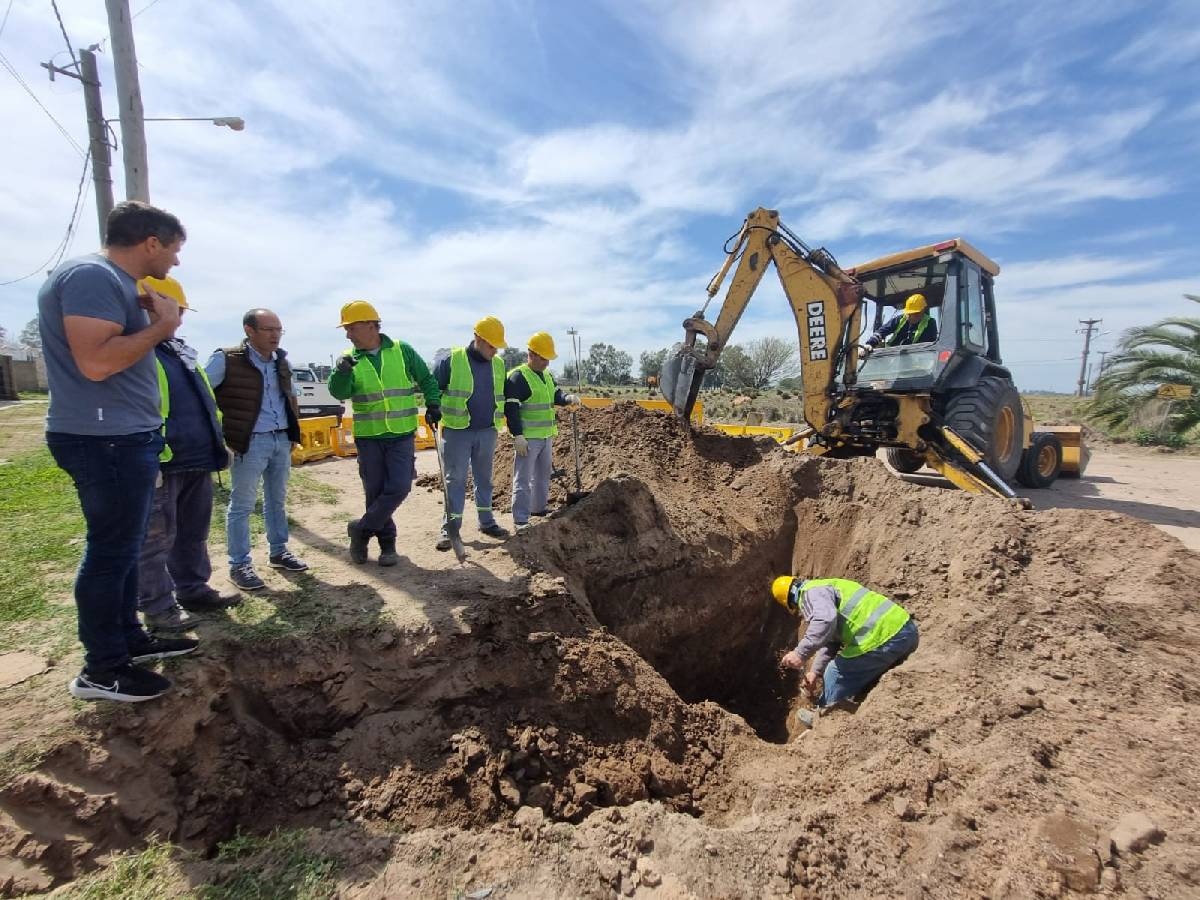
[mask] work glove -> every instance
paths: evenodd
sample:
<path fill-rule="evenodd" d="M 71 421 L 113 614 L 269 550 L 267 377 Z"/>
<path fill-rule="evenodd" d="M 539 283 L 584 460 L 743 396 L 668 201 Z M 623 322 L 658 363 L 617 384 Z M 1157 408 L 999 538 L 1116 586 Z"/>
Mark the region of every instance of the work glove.
<path fill-rule="evenodd" d="M 523 457 L 527 456 L 528 452 L 528 439 L 523 435 L 515 435 L 513 439 L 515 450 L 518 456 Z"/>
<path fill-rule="evenodd" d="M 442 418 L 440 407 L 435 405 L 427 407 L 425 414 L 425 419 L 430 428 L 435 428 Z"/>
<path fill-rule="evenodd" d="M 579 403 L 580 399 L 578 395 L 573 393 L 569 394 L 565 394 L 564 399 L 568 405 L 575 405 Z"/>
<path fill-rule="evenodd" d="M 347 353 L 339 358 L 335 369 L 340 373 L 347 373 L 351 372 L 357 363 L 357 359 Z"/>

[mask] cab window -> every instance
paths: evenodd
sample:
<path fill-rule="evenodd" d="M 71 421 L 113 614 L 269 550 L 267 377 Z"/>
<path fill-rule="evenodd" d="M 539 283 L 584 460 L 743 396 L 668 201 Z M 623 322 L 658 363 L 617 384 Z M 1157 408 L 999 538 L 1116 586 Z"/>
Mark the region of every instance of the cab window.
<path fill-rule="evenodd" d="M 963 344 L 982 350 L 986 345 L 986 330 L 987 326 L 984 299 L 980 273 L 976 266 L 964 261 L 966 276 L 963 280 L 964 286 L 959 309 L 959 327 Z"/>

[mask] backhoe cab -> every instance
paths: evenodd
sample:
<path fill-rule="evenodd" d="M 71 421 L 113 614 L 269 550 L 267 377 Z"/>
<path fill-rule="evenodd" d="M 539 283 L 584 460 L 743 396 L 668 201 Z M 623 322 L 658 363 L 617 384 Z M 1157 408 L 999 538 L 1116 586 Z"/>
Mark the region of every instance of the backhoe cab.
<path fill-rule="evenodd" d="M 684 322 L 685 338 L 667 358 L 660 380 L 661 391 L 681 417 L 689 416 L 706 371 L 714 367 L 770 261 L 774 263 L 798 324 L 806 452 L 837 457 L 873 454 L 885 446 L 892 466 L 905 473 L 929 465 L 963 489 L 1018 500 L 1008 483 L 1013 477 L 1030 486 L 1045 486 L 1056 477 L 1063 458 L 1058 436 L 1033 432 L 1008 369 L 1002 363 L 992 285 L 1000 267 L 961 238 L 921 247 L 843 270 L 826 250 L 809 248 L 779 221 L 777 212 L 760 208 L 749 215 L 708 291 L 710 303 L 736 261 L 737 267 L 715 324 L 705 320 L 706 306 Z M 859 343 L 901 309 L 911 294 L 922 293 L 938 326 L 936 339 L 902 346 L 862 348 Z"/>

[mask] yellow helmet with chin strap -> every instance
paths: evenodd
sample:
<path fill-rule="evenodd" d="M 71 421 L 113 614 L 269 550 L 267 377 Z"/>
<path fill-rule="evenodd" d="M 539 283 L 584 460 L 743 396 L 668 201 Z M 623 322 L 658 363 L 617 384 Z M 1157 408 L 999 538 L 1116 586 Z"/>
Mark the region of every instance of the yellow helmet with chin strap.
<path fill-rule="evenodd" d="M 916 315 L 925 312 L 928 304 L 923 294 L 919 293 L 915 293 L 907 298 L 903 311 L 905 315 Z"/>
<path fill-rule="evenodd" d="M 799 608 L 798 591 L 804 580 L 790 575 L 783 575 L 775 578 L 772 583 L 772 595 L 778 603 L 791 613 L 797 613 Z"/>

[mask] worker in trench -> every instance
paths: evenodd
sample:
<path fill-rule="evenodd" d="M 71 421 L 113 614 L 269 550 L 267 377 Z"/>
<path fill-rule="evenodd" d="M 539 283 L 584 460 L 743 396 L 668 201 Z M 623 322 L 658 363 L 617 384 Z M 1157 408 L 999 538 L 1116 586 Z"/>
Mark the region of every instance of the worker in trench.
<path fill-rule="evenodd" d="M 783 575 L 774 579 L 771 590 L 775 600 L 791 614 L 800 616 L 805 624 L 805 631 L 796 648 L 785 655 L 779 663 L 783 667 L 805 672 L 802 686 L 816 702 L 816 710 L 802 709 L 797 711 L 798 722 L 811 728 L 821 711 L 841 701 L 862 695 L 887 671 L 901 664 L 918 646 L 919 636 L 916 624 L 905 609 L 885 596 L 849 579 L 830 578 L 812 579 Z"/>

